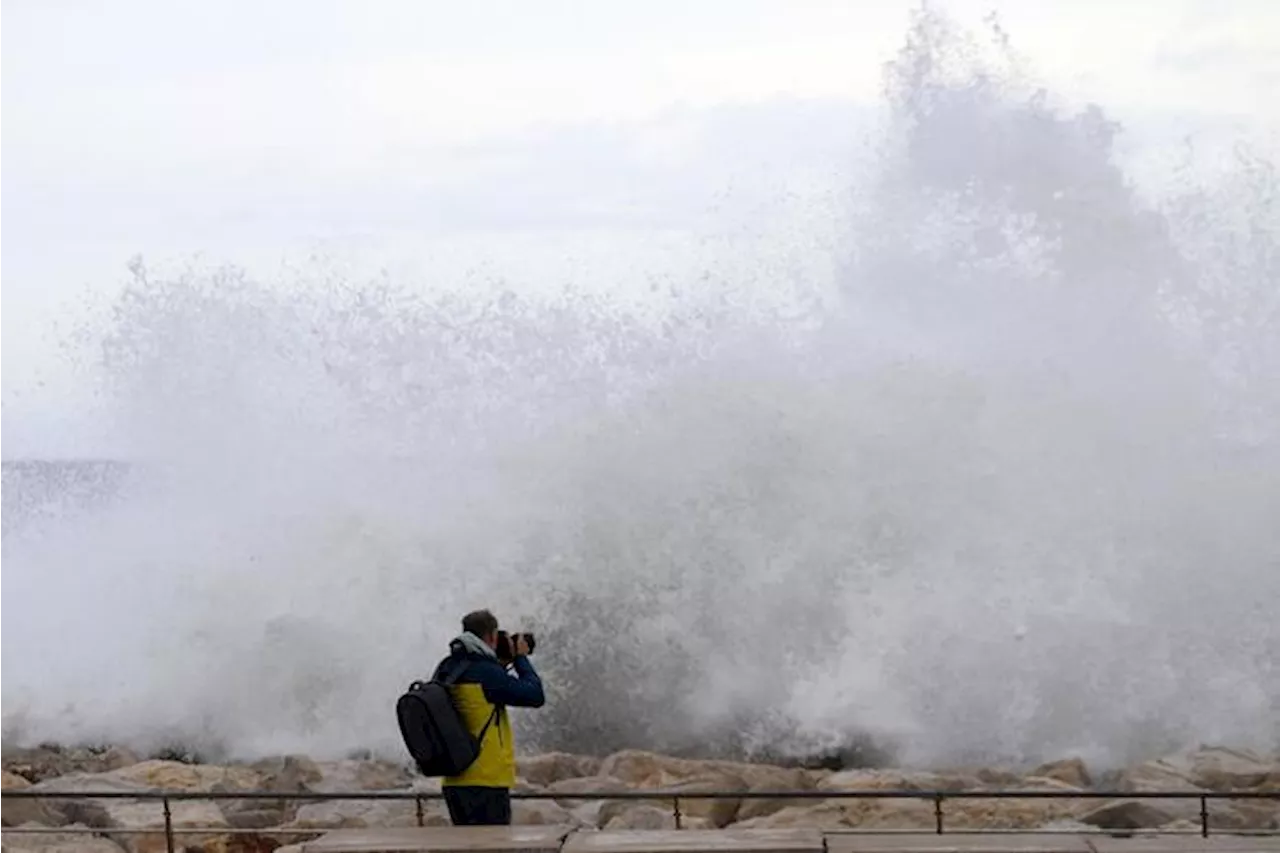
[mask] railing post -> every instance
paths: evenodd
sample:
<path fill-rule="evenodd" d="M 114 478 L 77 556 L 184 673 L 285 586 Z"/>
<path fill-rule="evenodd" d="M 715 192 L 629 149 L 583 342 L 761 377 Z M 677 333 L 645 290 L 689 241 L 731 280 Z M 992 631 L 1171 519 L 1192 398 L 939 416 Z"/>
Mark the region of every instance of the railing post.
<path fill-rule="evenodd" d="M 943 835 L 943 795 L 940 793 L 934 793 L 934 806 L 935 828 L 936 834 Z"/>
<path fill-rule="evenodd" d="M 424 804 L 421 795 L 415 796 L 416 812 L 416 819 L 418 827 L 422 827 L 425 825 L 424 816 Z"/>
<path fill-rule="evenodd" d="M 680 798 L 677 796 L 673 798 L 673 811 L 676 829 L 682 829 L 682 815 L 680 807 Z"/>
<path fill-rule="evenodd" d="M 1208 798 L 1204 794 L 1199 797 L 1200 803 L 1201 835 L 1206 838 L 1209 836 L 1209 816 L 1207 804 Z"/>
<path fill-rule="evenodd" d="M 173 830 L 171 809 L 169 797 L 165 796 L 162 800 L 163 807 L 164 825 L 166 840 L 166 849 L 167 853 L 175 853 L 175 842 Z"/>

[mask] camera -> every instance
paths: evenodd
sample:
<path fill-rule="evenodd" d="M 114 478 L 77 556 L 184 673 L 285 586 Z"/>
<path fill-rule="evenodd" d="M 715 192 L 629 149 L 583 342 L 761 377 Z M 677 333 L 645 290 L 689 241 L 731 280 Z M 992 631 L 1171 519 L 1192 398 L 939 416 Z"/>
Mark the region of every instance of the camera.
<path fill-rule="evenodd" d="M 527 646 L 529 654 L 533 654 L 536 644 L 535 636 L 529 632 L 518 632 L 510 635 L 505 631 L 499 630 L 496 654 L 500 661 L 504 663 L 510 663 L 514 661 L 516 644 L 520 638 L 523 638 Z"/>

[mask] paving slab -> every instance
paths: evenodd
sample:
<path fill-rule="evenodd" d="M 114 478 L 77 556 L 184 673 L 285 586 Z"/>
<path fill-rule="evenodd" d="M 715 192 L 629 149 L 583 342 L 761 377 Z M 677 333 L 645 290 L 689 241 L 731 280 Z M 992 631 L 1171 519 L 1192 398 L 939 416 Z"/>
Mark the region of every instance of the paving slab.
<path fill-rule="evenodd" d="M 830 833 L 826 834 L 826 853 L 1094 853 L 1088 842 L 1079 834 L 1047 833 L 995 833 L 985 834 L 949 833 L 940 835 L 936 833 Z"/>
<path fill-rule="evenodd" d="M 769 828 L 735 829 L 731 827 L 723 829 L 634 830 L 584 830 L 573 833 L 565 841 L 562 853 L 824 853 L 823 835 L 817 828 Z"/>
<path fill-rule="evenodd" d="M 332 830 L 320 838 L 301 844 L 302 853 L 559 853 L 564 839 L 573 829 L 569 826 L 524 825 L 516 826 L 419 827 L 375 829 L 346 829 Z"/>
<path fill-rule="evenodd" d="M 1211 835 L 1207 838 L 1191 835 L 1168 836 L 1136 835 L 1129 837 L 1103 835 L 1091 836 L 1089 840 L 1096 853 L 1280 853 L 1280 836 Z"/>

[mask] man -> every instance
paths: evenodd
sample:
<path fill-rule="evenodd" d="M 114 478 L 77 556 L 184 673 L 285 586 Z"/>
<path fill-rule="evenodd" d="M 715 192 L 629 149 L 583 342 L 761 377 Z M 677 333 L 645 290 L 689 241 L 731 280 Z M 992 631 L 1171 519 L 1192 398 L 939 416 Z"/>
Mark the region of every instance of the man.
<path fill-rule="evenodd" d="M 513 738 L 506 708 L 510 706 L 537 708 L 546 703 L 542 684 L 528 657 L 529 649 L 523 637 L 514 638 L 513 651 L 514 678 L 498 658 L 499 634 L 498 620 L 489 610 L 480 610 L 467 614 L 462 621 L 462 634 L 450 642 L 450 654 L 437 667 L 435 678 L 441 679 L 465 664 L 466 668 L 450 689 L 455 704 L 468 730 L 480 740 L 480 749 L 476 759 L 461 775 L 443 778 L 443 791 L 453 825 L 511 824 L 510 788 L 515 784 L 515 763 Z"/>

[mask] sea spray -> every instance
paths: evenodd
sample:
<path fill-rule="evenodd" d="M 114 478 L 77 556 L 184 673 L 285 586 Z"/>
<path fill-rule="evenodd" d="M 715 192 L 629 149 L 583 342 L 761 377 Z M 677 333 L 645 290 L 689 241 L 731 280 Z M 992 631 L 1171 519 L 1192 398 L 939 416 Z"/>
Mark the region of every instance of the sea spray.
<path fill-rule="evenodd" d="M 1280 597 L 1278 386 L 1274 173 L 1260 160 L 1216 188 L 1180 187 L 1155 207 L 1138 201 L 1112 149 L 1120 128 L 1097 107 L 1068 112 L 1009 72 L 997 37 L 992 65 L 936 13 L 922 13 L 886 78 L 887 132 L 869 180 L 854 187 L 837 304 L 816 283 L 728 282 L 712 293 L 693 283 L 643 309 L 573 292 L 541 299 L 498 292 L 426 297 L 388 282 L 315 281 L 307 288 L 269 288 L 231 270 L 155 278 L 140 266 L 103 339 L 105 391 L 137 472 L 116 503 L 6 545 L 5 716 L 33 738 L 195 743 L 241 755 L 288 751 L 333 755 L 361 745 L 400 754 L 390 708 L 407 680 L 429 670 L 466 609 L 490 605 L 509 628 L 535 628 L 550 704 L 519 718 L 523 747 L 606 751 L 623 746 L 743 754 L 814 754 L 866 738 L 901 762 L 1035 761 L 1073 751 L 1102 766 L 1195 739 L 1272 747 L 1280 717 L 1280 635 L 1270 614 Z"/>

